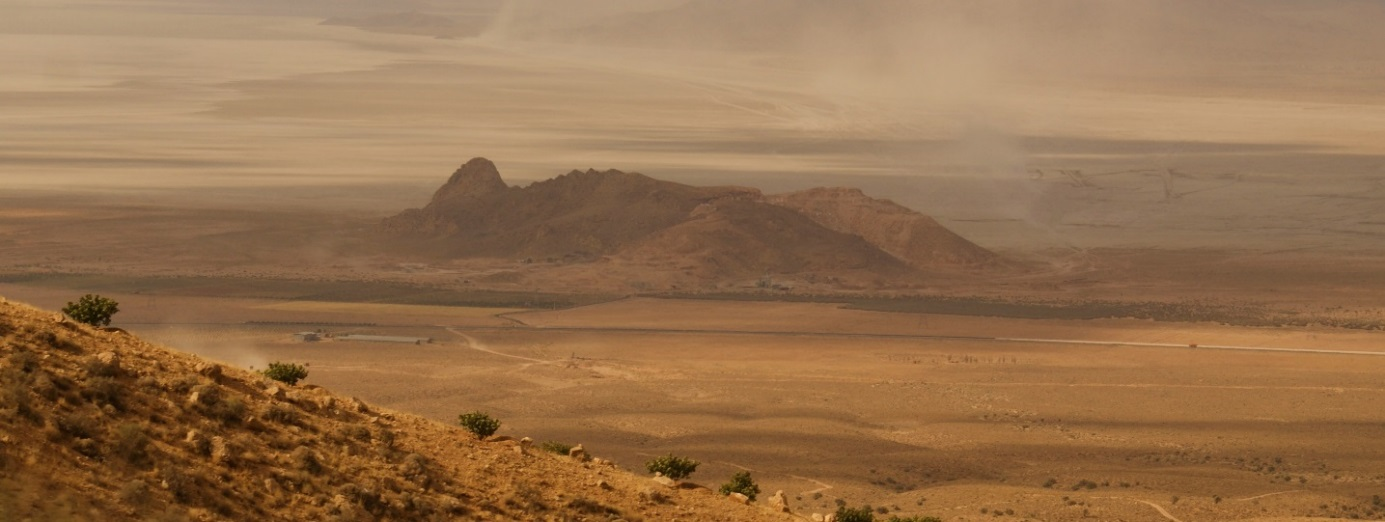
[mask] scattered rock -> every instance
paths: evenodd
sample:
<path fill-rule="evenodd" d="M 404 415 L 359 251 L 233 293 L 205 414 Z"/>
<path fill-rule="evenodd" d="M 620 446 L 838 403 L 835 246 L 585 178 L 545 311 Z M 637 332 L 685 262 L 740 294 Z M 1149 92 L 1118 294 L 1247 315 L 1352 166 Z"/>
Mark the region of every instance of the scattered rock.
<path fill-rule="evenodd" d="M 748 505 L 750 501 L 749 497 L 741 493 L 737 492 L 731 492 L 728 496 L 731 500 L 741 504 L 745 504 Z"/>
<path fill-rule="evenodd" d="M 225 439 L 219 436 L 214 436 L 211 440 L 211 447 L 210 458 L 213 463 L 219 465 L 230 466 L 233 460 L 231 448 Z"/>
<path fill-rule="evenodd" d="M 813 513 L 810 518 L 814 522 L 824 522 L 824 516 L 820 513 Z"/>
<path fill-rule="evenodd" d="M 786 497 L 783 490 L 778 490 L 771 497 L 769 503 L 771 510 L 778 512 L 789 513 L 790 511 Z"/>
<path fill-rule="evenodd" d="M 357 397 L 351 397 L 349 400 L 349 406 L 352 411 L 363 414 L 369 414 L 371 411 L 368 405 Z"/>
<path fill-rule="evenodd" d="M 203 362 L 196 365 L 195 370 L 198 374 L 208 378 L 215 382 L 220 383 L 221 378 L 223 375 L 223 370 L 221 366 L 215 363 Z"/>
<path fill-rule="evenodd" d="M 568 453 L 569 458 L 570 457 L 581 461 L 585 461 L 589 458 L 584 448 L 580 443 L 570 449 Z"/>
<path fill-rule="evenodd" d="M 595 486 L 600 489 L 607 490 L 611 490 L 612 486 L 604 480 L 596 480 Z"/>
<path fill-rule="evenodd" d="M 356 505 L 343 495 L 339 494 L 332 498 L 329 508 L 329 513 L 337 516 L 338 519 L 345 520 L 352 520 L 358 517 Z"/>
<path fill-rule="evenodd" d="M 836 522 L 837 518 L 835 513 L 827 513 L 823 518 L 824 522 Z"/>
<path fill-rule="evenodd" d="M 652 480 L 655 482 L 668 488 L 677 488 L 677 481 L 674 480 L 661 474 L 657 474 Z"/>
<path fill-rule="evenodd" d="M 121 363 L 120 356 L 114 352 L 108 351 L 99 353 L 95 356 L 95 360 L 104 367 L 103 371 L 109 374 L 113 374 L 118 373 L 121 367 Z"/>
<path fill-rule="evenodd" d="M 285 390 L 278 386 L 271 386 L 264 391 L 268 397 L 277 401 L 285 401 L 287 398 L 287 394 Z"/>

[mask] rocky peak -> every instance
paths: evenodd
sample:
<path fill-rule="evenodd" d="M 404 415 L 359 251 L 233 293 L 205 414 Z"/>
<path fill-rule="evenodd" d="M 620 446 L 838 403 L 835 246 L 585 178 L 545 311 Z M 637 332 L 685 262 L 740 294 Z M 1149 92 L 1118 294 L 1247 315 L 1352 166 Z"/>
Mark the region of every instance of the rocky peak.
<path fill-rule="evenodd" d="M 447 182 L 434 195 L 433 202 L 468 196 L 482 195 L 505 190 L 509 187 L 502 179 L 495 164 L 488 159 L 477 157 L 460 166 L 451 176 Z"/>

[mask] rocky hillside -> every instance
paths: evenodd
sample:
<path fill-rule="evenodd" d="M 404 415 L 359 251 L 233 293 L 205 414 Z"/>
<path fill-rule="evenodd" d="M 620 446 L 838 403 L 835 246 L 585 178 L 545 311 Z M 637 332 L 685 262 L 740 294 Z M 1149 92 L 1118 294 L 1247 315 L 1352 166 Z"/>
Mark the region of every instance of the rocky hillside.
<path fill-rule="evenodd" d="M 965 239 L 942 226 L 932 218 L 887 200 L 871 198 L 857 189 L 839 188 L 816 188 L 787 194 L 768 196 L 767 201 L 798 212 L 827 228 L 839 232 L 858 236 L 893 256 L 913 266 L 926 269 L 941 266 L 985 266 L 1000 263 L 999 256 Z"/>
<path fill-rule="evenodd" d="M 387 411 L 313 386 L 290 386 L 151 344 L 120 331 L 95 329 L 31 307 L 0 301 L 0 520 L 564 520 L 792 520 L 756 505 L 741 505 L 704 489 L 664 486 L 597 459 L 580 459 L 548 453 L 502 436 L 479 442 L 467 431 L 405 414 Z"/>
<path fill-rule="evenodd" d="M 932 219 L 889 202 L 872 199 L 853 189 L 823 189 L 767 198 L 755 189 L 736 187 L 695 187 L 619 171 L 576 171 L 522 188 L 506 186 L 493 162 L 478 157 L 459 168 L 437 192 L 426 207 L 405 211 L 381 223 L 382 240 L 394 251 L 446 258 L 483 257 L 543 260 L 588 261 L 606 257 L 656 265 L 666 259 L 670 268 L 707 277 L 754 276 L 767 272 L 786 274 L 850 271 L 896 276 L 918 269 L 983 268 L 997 256 L 939 226 Z"/>

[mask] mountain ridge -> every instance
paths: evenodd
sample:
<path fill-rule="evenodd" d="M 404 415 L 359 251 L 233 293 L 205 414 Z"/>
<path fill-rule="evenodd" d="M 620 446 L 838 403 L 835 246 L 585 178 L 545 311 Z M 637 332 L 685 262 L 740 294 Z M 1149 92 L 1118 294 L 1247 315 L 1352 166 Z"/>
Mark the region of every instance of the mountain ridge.
<path fill-rule="evenodd" d="M 395 251 L 437 258 L 502 258 L 573 261 L 624 260 L 623 266 L 662 260 L 665 269 L 697 274 L 706 279 L 755 277 L 765 273 L 790 274 L 856 271 L 894 279 L 931 271 L 983 270 L 999 266 L 1001 257 L 947 230 L 930 217 L 885 200 L 874 199 L 855 189 L 817 189 L 767 197 L 757 189 L 731 186 L 697 187 L 615 170 L 577 170 L 523 187 L 506 186 L 493 162 L 476 157 L 456 170 L 423 208 L 409 209 L 383 220 L 377 228 Z"/>

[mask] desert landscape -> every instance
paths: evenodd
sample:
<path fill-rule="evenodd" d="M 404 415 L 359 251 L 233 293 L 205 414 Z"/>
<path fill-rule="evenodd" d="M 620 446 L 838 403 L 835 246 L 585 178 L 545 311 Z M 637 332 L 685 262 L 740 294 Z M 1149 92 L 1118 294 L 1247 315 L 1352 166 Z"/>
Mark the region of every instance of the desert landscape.
<path fill-rule="evenodd" d="M 1385 6 L 1366 0 L 969 2 L 648 0 L 533 1 L 72 2 L 0 2 L 0 41 L 16 51 L 0 55 L 0 296 L 51 311 L 89 292 L 120 302 L 113 325 L 142 339 L 241 371 L 290 360 L 312 369 L 307 383 L 417 420 L 420 441 L 467 411 L 483 410 L 504 421 L 499 436 L 576 444 L 638 475 L 649 458 L 676 453 L 703 462 L 689 482 L 715 489 L 735 472 L 750 471 L 767 496 L 782 489 L 796 518 L 867 505 L 878 519 L 1140 521 L 1385 519 L 1385 408 L 1385 45 Z M 622 485 L 600 501 L 620 512 L 546 511 L 495 502 L 452 511 L 441 519 L 755 519 L 711 496 L 678 498 L 694 514 L 621 496 L 639 489 Z M 190 519 L 340 517 L 399 519 L 404 511 L 347 509 L 299 490 L 271 514 L 181 502 Z M 41 326 L 13 326 L 4 333 L 7 352 L 43 352 Z M 10 442 L 59 440 L 17 431 L 0 440 L 0 464 L 42 451 Z M 158 467 L 99 473 L 107 501 L 124 480 L 152 480 Z M 417 339 L 417 343 L 350 341 L 350 335 Z M 134 520 L 150 509 L 108 501 Z M 73 468 L 105 461 L 74 453 Z M 534 487 L 521 466 L 505 470 Z"/>

